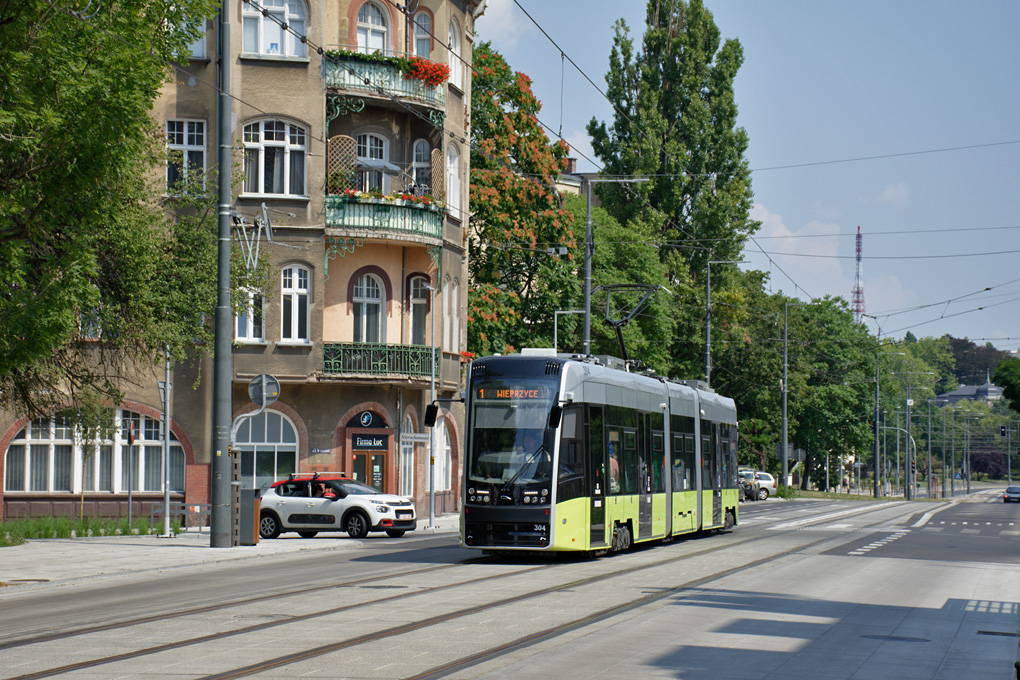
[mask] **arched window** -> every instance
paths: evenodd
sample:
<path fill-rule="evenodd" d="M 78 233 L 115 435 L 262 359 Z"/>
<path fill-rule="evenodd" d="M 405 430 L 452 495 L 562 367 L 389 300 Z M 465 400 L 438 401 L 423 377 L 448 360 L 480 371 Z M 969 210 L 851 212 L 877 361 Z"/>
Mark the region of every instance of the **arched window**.
<path fill-rule="evenodd" d="M 357 38 L 359 51 L 366 53 L 372 53 L 376 51 L 386 52 L 388 43 L 388 26 L 386 12 L 373 2 L 365 2 L 359 10 L 357 20 Z"/>
<path fill-rule="evenodd" d="M 259 4 L 264 10 L 257 9 L 252 3 L 242 2 L 243 53 L 252 54 L 306 57 L 306 47 L 297 36 L 306 34 L 306 9 L 303 0 L 261 0 Z M 284 30 L 281 24 L 287 24 L 293 32 Z"/>
<path fill-rule="evenodd" d="M 381 168 L 388 158 L 388 140 L 380 135 L 369 133 L 365 133 L 357 135 L 357 160 L 360 169 L 357 174 L 357 190 L 364 192 L 377 191 L 388 194 L 389 188 L 389 177 L 380 170 L 371 170 L 366 168 L 377 167 Z"/>
<path fill-rule="evenodd" d="M 414 184 L 414 189 L 417 194 L 426 194 L 431 193 L 431 152 L 428 141 L 424 139 L 419 139 L 414 142 L 413 149 L 413 155 L 412 172 Z"/>
<path fill-rule="evenodd" d="M 414 49 L 416 56 L 426 59 L 430 59 L 431 51 L 431 34 L 432 26 L 431 17 L 427 12 L 419 11 L 414 18 Z"/>
<path fill-rule="evenodd" d="M 446 201 L 448 207 L 450 211 L 450 216 L 459 221 L 462 217 L 460 212 L 461 204 L 461 191 L 459 167 L 459 150 L 452 144 L 447 146 L 446 190 L 447 194 Z"/>
<path fill-rule="evenodd" d="M 274 482 L 286 477 L 297 470 L 298 454 L 298 443 L 295 426 L 287 417 L 276 411 L 268 410 L 257 416 L 243 420 L 239 426 L 235 440 L 236 448 L 240 453 L 241 463 L 241 484 L 248 488 L 266 489 Z"/>
<path fill-rule="evenodd" d="M 399 495 L 414 496 L 414 483 L 415 469 L 414 465 L 415 455 L 415 442 L 407 440 L 402 437 L 400 444 L 399 479 Z M 402 428 L 402 434 L 410 435 L 414 433 L 413 422 L 409 414 L 404 417 Z"/>
<path fill-rule="evenodd" d="M 448 61 L 450 68 L 450 83 L 460 89 L 464 89 L 462 76 L 463 70 L 463 65 L 461 51 L 461 41 L 459 24 L 455 20 L 451 20 L 449 26 L 449 39 L 448 48 L 449 52 Z"/>
<path fill-rule="evenodd" d="M 355 284 L 353 297 L 354 323 L 354 342 L 377 343 L 384 342 L 383 315 L 383 306 L 384 300 L 382 284 L 374 274 L 364 274 L 358 278 Z"/>
<path fill-rule="evenodd" d="M 421 346 L 429 345 L 426 335 L 429 290 L 427 278 L 421 276 L 417 276 L 411 279 L 410 292 L 410 344 Z"/>
<path fill-rule="evenodd" d="M 434 477 L 434 491 L 449 491 L 452 487 L 451 481 L 452 473 L 452 451 L 445 416 L 440 416 L 432 430 L 435 458 L 433 473 Z"/>
<path fill-rule="evenodd" d="M 310 299 L 310 277 L 309 270 L 300 266 L 289 266 L 282 269 L 281 300 L 281 340 L 285 342 L 307 342 L 309 338 L 308 322 Z"/>
<path fill-rule="evenodd" d="M 244 126 L 243 138 L 244 148 L 244 181 L 243 194 L 305 195 L 305 166 L 307 142 L 306 128 L 279 120 L 264 120 L 250 123 Z"/>

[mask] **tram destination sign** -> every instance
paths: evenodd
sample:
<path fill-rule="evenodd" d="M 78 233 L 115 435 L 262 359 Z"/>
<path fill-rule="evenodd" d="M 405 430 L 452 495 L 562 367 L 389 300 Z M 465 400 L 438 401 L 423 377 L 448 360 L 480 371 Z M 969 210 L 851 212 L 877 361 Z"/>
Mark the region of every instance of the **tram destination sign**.
<path fill-rule="evenodd" d="M 546 386 L 485 386 L 476 389 L 475 397 L 480 400 L 543 401 L 549 400 L 552 395 L 552 389 Z"/>

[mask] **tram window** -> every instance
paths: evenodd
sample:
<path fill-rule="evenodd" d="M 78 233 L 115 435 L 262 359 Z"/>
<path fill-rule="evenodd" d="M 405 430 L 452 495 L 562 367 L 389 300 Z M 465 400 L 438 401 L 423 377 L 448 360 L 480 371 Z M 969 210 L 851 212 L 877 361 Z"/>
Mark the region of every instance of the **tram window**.
<path fill-rule="evenodd" d="M 588 414 L 588 451 L 591 457 L 589 465 L 591 480 L 591 485 L 588 491 L 592 496 L 601 496 L 606 493 L 605 480 L 605 464 L 603 444 L 603 413 L 601 407 L 589 407 Z"/>
<path fill-rule="evenodd" d="M 584 479 L 583 434 L 581 428 L 581 413 L 579 407 L 569 407 L 563 411 L 561 423 L 562 424 L 558 474 L 557 503 L 584 495 L 583 483 Z"/>
<path fill-rule="evenodd" d="M 702 486 L 703 490 L 713 489 L 717 487 L 714 483 L 713 465 L 715 457 L 711 437 L 702 437 Z"/>
<path fill-rule="evenodd" d="M 664 460 L 664 437 L 662 432 L 653 432 L 652 437 L 652 491 L 658 493 L 665 491 L 663 470 Z"/>
<path fill-rule="evenodd" d="M 640 475 L 639 468 L 642 462 L 639 459 L 637 448 L 637 440 L 636 433 L 632 432 L 624 432 L 624 439 L 621 484 L 620 492 L 627 494 L 631 494 L 643 492 L 645 490 L 639 486 L 639 479 Z"/>
<path fill-rule="evenodd" d="M 611 428 L 608 432 L 609 474 L 609 489 L 610 493 L 618 493 L 621 489 L 621 463 L 622 455 L 620 437 L 620 432 Z"/>

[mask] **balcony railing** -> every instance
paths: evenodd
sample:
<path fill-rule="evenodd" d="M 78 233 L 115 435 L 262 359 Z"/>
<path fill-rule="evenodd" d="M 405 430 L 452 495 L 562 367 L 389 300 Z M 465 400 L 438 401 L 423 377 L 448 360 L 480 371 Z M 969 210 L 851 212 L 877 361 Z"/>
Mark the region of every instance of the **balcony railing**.
<path fill-rule="evenodd" d="M 432 108 L 444 109 L 446 85 L 433 86 L 415 78 L 405 78 L 405 74 L 396 65 L 388 63 L 363 61 L 355 57 L 333 54 L 331 59 L 323 60 L 323 79 L 326 87 L 378 97 L 388 98 L 393 96 L 422 103 Z"/>
<path fill-rule="evenodd" d="M 373 376 L 390 377 L 431 378 L 434 352 L 438 362 L 438 348 L 414 345 L 391 345 L 375 343 L 323 343 L 323 374 L 334 376 Z"/>
<path fill-rule="evenodd" d="M 426 237 L 442 240 L 444 219 L 442 207 L 434 206 L 427 206 L 411 201 L 394 200 L 379 198 L 364 198 L 330 195 L 325 196 L 326 226 L 331 228 L 358 229 L 373 231 L 387 231 Z"/>

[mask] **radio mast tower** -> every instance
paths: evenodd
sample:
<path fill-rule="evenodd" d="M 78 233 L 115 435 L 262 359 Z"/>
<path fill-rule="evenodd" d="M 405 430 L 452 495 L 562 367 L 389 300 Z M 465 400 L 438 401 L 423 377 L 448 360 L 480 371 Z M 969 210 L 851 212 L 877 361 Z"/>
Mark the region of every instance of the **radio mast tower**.
<path fill-rule="evenodd" d="M 856 270 L 855 281 L 852 293 L 852 301 L 855 323 L 861 323 L 865 310 L 864 290 L 862 272 L 862 237 L 859 225 L 856 237 Z"/>

